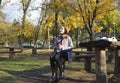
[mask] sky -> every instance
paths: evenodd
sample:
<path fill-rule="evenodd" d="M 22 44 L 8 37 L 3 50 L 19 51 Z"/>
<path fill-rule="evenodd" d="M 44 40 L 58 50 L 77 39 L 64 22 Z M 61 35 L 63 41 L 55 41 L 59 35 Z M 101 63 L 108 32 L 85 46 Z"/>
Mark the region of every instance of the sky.
<path fill-rule="evenodd" d="M 4 6 L 3 12 L 5 13 L 6 17 L 6 19 L 5 20 L 9 22 L 13 22 L 14 20 L 15 19 L 20 22 L 21 22 L 21 19 L 23 14 L 22 13 L 22 8 L 21 10 L 22 7 L 20 3 L 19 4 L 19 0 L 10 0 L 9 4 L 8 2 L 6 6 Z M 39 19 L 39 12 L 41 11 L 37 11 L 36 10 L 32 11 L 29 11 L 31 12 L 27 14 L 27 18 L 29 21 L 34 23 L 35 25 L 37 22 L 38 17 Z M 42 0 L 32 0 L 35 2 L 33 3 L 32 1 L 32 6 L 36 6 L 36 7 L 40 5 L 37 3 L 42 3 Z M 8 0 L 3 0 L 2 4 L 3 3 Z"/>

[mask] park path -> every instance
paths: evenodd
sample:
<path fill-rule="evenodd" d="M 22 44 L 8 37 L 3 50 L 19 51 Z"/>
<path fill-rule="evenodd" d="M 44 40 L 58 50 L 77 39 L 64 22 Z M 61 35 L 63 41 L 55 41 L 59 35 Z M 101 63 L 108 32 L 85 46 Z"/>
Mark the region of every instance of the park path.
<path fill-rule="evenodd" d="M 84 71 L 84 70 L 79 71 L 69 70 L 64 71 L 66 72 L 66 79 L 62 81 L 58 82 L 54 82 L 57 83 L 96 83 L 94 82 L 95 78 L 95 74 L 93 73 L 89 73 Z M 49 72 L 37 71 L 33 71 L 35 72 L 26 72 L 17 79 L 24 81 L 22 82 L 25 83 L 50 83 L 49 80 L 49 79 L 51 75 L 51 73 Z"/>

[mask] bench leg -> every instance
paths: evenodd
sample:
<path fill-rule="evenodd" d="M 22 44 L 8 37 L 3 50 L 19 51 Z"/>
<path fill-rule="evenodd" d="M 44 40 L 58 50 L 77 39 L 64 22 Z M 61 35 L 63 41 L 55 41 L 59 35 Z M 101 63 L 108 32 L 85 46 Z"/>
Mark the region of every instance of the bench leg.
<path fill-rule="evenodd" d="M 9 48 L 9 59 L 13 59 L 14 54 L 15 56 L 14 49 L 14 48 Z"/>
<path fill-rule="evenodd" d="M 85 59 L 85 70 L 90 72 L 91 70 L 91 57 L 89 57 Z"/>
<path fill-rule="evenodd" d="M 9 53 L 9 59 L 13 59 L 13 56 L 16 54 L 14 53 Z"/>
<path fill-rule="evenodd" d="M 90 72 L 91 70 L 91 57 L 86 57 L 85 60 L 85 70 Z M 87 47 L 87 51 L 92 51 L 93 50 L 92 47 Z"/>

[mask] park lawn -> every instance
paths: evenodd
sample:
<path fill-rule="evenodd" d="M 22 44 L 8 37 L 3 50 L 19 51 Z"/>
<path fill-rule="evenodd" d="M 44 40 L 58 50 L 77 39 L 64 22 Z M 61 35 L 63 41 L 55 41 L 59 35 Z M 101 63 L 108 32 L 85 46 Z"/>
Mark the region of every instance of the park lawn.
<path fill-rule="evenodd" d="M 42 51 L 43 52 L 39 52 L 42 54 L 36 55 L 24 54 L 20 54 L 16 56 L 13 60 L 5 59 L 0 59 L 0 83 L 47 83 L 49 82 L 44 82 L 51 76 L 51 72 L 49 62 L 49 56 L 47 56 L 51 53 L 47 53 Z M 66 63 L 66 71 L 65 69 L 66 74 L 69 79 L 68 80 L 69 83 L 73 83 L 71 81 L 75 82 L 76 83 L 80 83 L 76 81 L 73 80 L 75 80 L 82 81 L 80 82 L 87 81 L 84 83 L 92 83 L 92 81 L 95 81 L 95 64 L 93 61 L 92 66 L 92 71 L 94 72 L 90 73 L 92 72 L 86 72 L 84 69 L 84 62 L 74 62 L 70 63 Z M 109 72 L 113 71 L 114 65 L 112 64 L 108 64 L 107 67 Z M 108 76 L 112 76 L 110 73 Z M 32 79 L 34 78 L 35 80 Z M 72 78 L 74 79 L 71 79 Z"/>
<path fill-rule="evenodd" d="M 50 71 L 49 69 L 51 68 L 45 68 L 44 70 L 45 65 L 46 66 L 49 67 L 49 60 L 43 60 L 44 56 L 41 60 L 40 58 L 41 54 L 40 56 L 38 55 L 33 55 L 33 56 L 29 54 L 20 54 L 15 56 L 13 60 L 9 60 L 8 57 L 8 55 L 2 55 L 4 54 L 0 55 L 4 57 L 0 57 L 0 83 L 25 83 L 20 79 L 19 81 L 19 77 L 21 77 L 25 74 L 23 73 L 29 72 L 33 72 L 38 70 L 40 71 L 47 72 L 45 71 Z M 44 69 L 40 69 L 41 68 L 42 68 Z"/>
<path fill-rule="evenodd" d="M 48 65 L 49 61 L 48 63 L 48 60 L 38 60 L 32 59 L 34 60 L 29 59 L 31 60 L 24 60 L 26 59 L 19 61 L 0 61 L 0 83 L 21 83 L 22 80 L 18 80 L 17 78 L 23 75 L 23 73 L 31 71 L 36 71 L 38 69 Z M 46 70 L 47 72 L 47 69 Z"/>

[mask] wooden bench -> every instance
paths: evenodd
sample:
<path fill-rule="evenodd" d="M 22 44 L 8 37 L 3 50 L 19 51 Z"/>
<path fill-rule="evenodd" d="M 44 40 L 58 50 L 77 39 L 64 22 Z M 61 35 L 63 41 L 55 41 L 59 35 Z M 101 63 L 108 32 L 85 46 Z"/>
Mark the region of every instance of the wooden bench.
<path fill-rule="evenodd" d="M 72 50 L 73 56 L 73 61 L 80 61 L 81 59 L 85 59 L 85 68 L 84 66 L 85 70 L 90 71 L 91 69 L 91 64 L 92 58 L 95 58 L 96 54 L 92 51 L 84 51 L 78 50 L 74 50 L 73 52 Z M 110 54 L 110 52 L 108 51 L 106 51 L 106 55 L 111 55 Z M 109 56 L 108 57 L 108 62 L 109 60 Z"/>
<path fill-rule="evenodd" d="M 80 59 L 85 59 L 84 63 L 85 61 L 84 65 L 85 63 L 84 68 L 86 71 L 91 71 L 91 59 L 94 58 L 95 58 L 95 53 L 92 51 L 80 51 L 76 50 L 78 51 L 72 51 L 73 55 L 73 61 L 80 61 Z"/>
<path fill-rule="evenodd" d="M 94 58 L 95 57 L 95 53 L 92 51 L 74 51 L 72 52 L 74 56 L 72 57 L 76 60 L 80 60 L 78 59 L 84 58 L 85 59 L 91 57 L 89 58 Z"/>
<path fill-rule="evenodd" d="M 17 53 L 22 53 L 22 49 L 20 47 L 14 46 L 10 46 L 8 47 L 0 47 L 0 53 L 8 53 L 9 55 L 9 59 L 13 59 L 13 56 Z"/>

